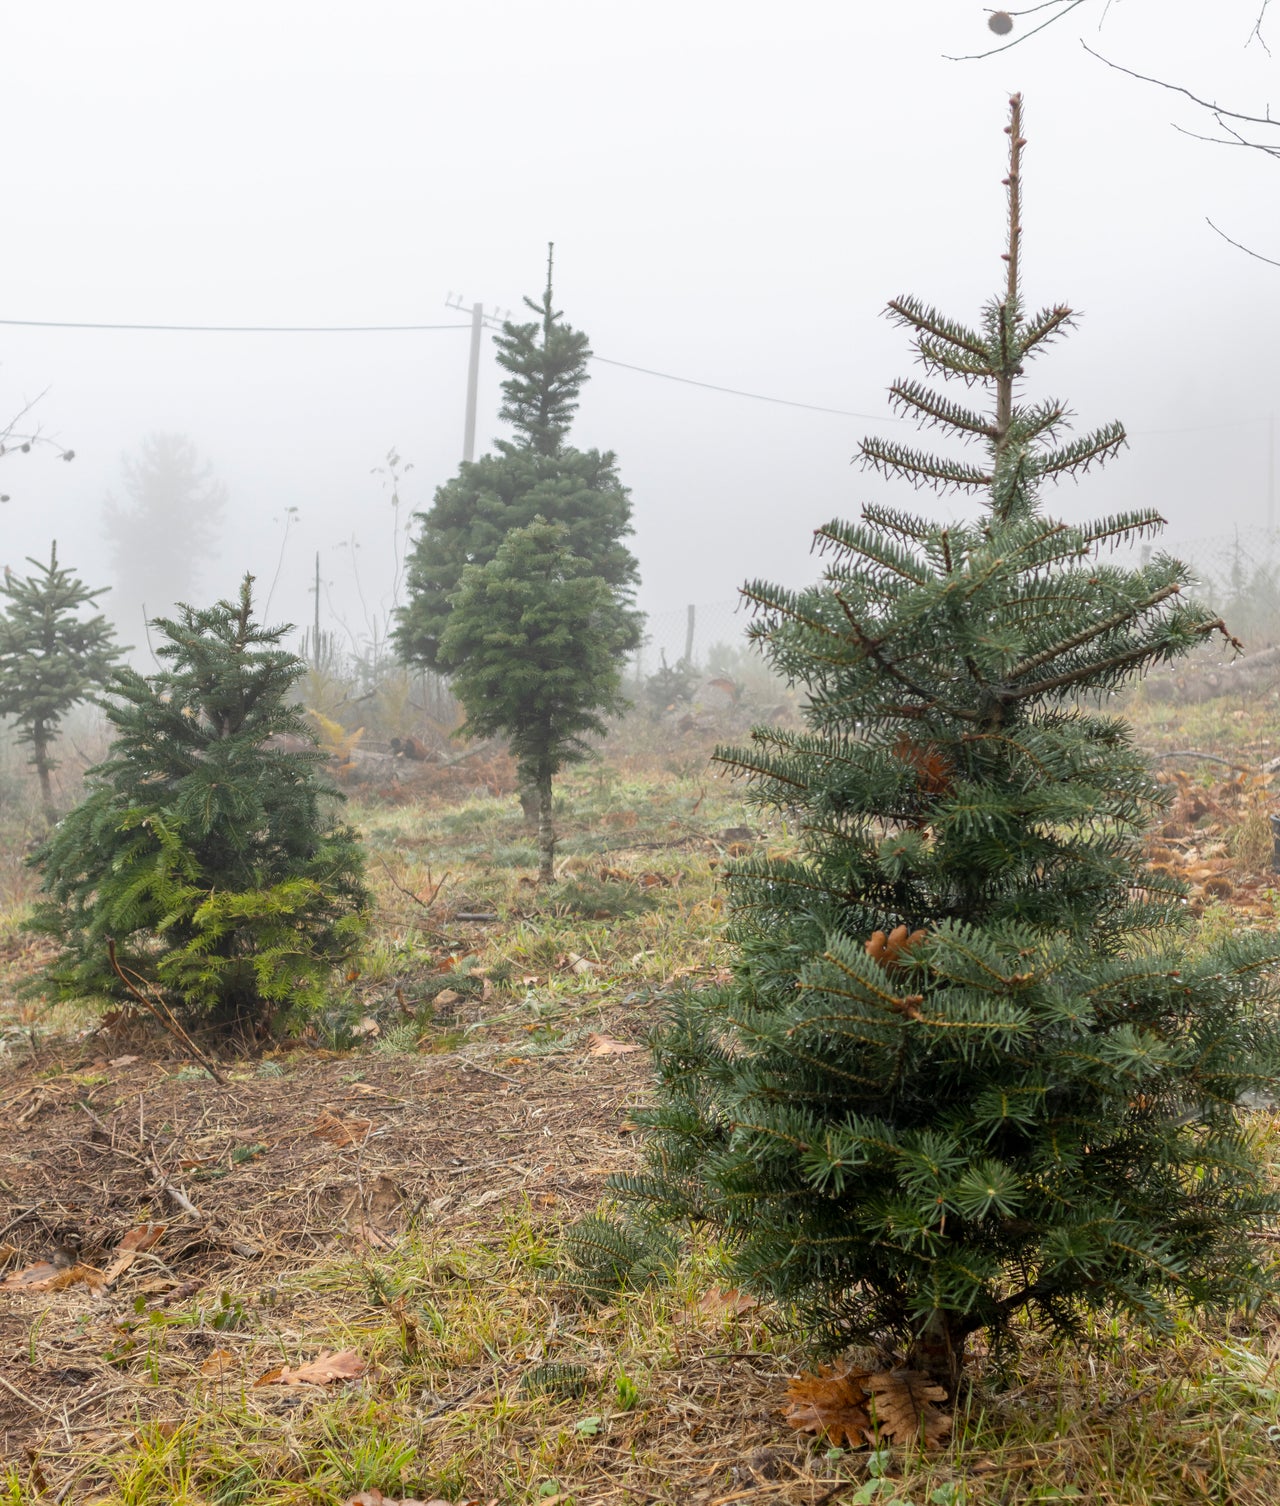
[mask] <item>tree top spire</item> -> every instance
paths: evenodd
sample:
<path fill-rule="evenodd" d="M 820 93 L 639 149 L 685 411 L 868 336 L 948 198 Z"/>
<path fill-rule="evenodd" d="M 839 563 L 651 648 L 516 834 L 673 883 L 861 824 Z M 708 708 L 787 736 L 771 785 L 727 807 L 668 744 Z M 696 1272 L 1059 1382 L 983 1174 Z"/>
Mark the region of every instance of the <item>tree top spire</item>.
<path fill-rule="evenodd" d="M 523 303 L 540 318 L 526 323 L 505 322 L 495 339 L 498 363 L 511 374 L 501 385 L 503 401 L 499 416 L 514 427 L 521 439 L 515 445 L 500 444 L 499 449 L 526 449 L 548 456 L 560 454 L 578 404 L 581 387 L 588 378 L 586 367 L 591 354 L 587 335 L 565 324 L 553 301 L 554 242 L 548 244 L 547 284 L 540 303 L 526 297 Z"/>

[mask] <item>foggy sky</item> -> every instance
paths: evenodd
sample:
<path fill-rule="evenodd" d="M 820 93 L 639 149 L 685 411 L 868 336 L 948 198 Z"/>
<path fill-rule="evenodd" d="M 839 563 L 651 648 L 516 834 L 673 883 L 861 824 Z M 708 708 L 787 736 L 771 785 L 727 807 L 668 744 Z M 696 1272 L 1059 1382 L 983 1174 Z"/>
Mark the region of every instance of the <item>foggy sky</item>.
<path fill-rule="evenodd" d="M 1036 363 L 1034 389 L 1067 398 L 1085 426 L 1121 417 L 1132 445 L 1105 473 L 1061 489 L 1054 507 L 1071 518 L 1154 504 L 1183 539 L 1262 523 L 1267 499 L 1267 414 L 1280 407 L 1275 360 L 1280 273 L 1221 242 L 1203 220 L 1280 259 L 1275 162 L 1175 133 L 1210 123 L 1174 96 L 1115 74 L 1082 52 L 1080 35 L 1117 61 L 1262 114 L 1280 70 L 1280 14 L 1272 22 L 1277 59 L 1245 43 L 1259 0 L 1122 0 L 1097 31 L 1100 3 L 1007 55 L 958 64 L 942 57 L 994 42 L 971 0 L 650 0 L 644 6 L 576 0 L 223 0 L 217 5 L 45 0 L 0 20 L 0 137 L 5 143 L 0 318 L 235 324 L 451 323 L 446 293 L 514 309 L 542 285 L 546 241 L 557 242 L 556 301 L 600 355 L 705 381 L 872 415 L 868 420 L 797 411 L 594 365 L 573 440 L 615 450 L 633 499 L 644 608 L 727 601 L 751 575 L 799 586 L 818 571 L 808 551 L 811 528 L 877 497 L 911 506 L 911 493 L 850 466 L 859 436 L 886 428 L 888 383 L 910 370 L 904 337 L 879 316 L 888 297 L 910 291 L 967 320 L 1000 285 L 1006 95 L 1027 96 L 1025 294 L 1032 305 L 1065 299 L 1085 315 L 1080 332 Z M 330 605 L 358 635 L 364 629 L 348 545 L 354 537 L 369 617 L 379 616 L 391 575 L 391 509 L 373 469 L 393 445 L 414 465 L 404 497 L 421 508 L 461 458 L 467 333 L 280 335 L 121 333 L 0 327 L 0 419 L 47 387 L 39 420 L 79 457 L 70 466 L 39 454 L 1 460 L 3 560 L 16 567 L 58 536 L 61 557 L 97 585 L 108 577 L 96 520 L 125 453 L 153 429 L 188 433 L 228 487 L 228 537 L 205 573 L 207 597 L 230 594 L 248 567 L 268 590 L 280 556 L 285 508 L 298 507 L 270 616 L 308 623 L 313 552 L 319 548 Z M 480 396 L 481 446 L 497 432 L 497 378 L 487 338 Z"/>

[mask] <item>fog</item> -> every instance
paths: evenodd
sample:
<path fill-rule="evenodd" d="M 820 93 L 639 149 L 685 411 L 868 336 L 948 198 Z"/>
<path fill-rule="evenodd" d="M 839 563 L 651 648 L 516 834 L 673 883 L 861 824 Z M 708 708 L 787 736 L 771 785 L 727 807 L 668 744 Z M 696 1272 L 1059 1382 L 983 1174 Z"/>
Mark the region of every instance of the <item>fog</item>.
<path fill-rule="evenodd" d="M 1275 162 L 1178 133 L 1212 124 L 1189 103 L 1105 68 L 1080 47 L 1081 35 L 1115 61 L 1261 114 L 1274 91 L 1280 58 L 1247 41 L 1260 0 L 1136 0 L 1090 5 L 1011 52 L 971 62 L 945 58 L 995 45 L 982 5 L 956 0 L 603 4 L 598 0 L 226 0 L 214 5 L 50 0 L 7 10 L 1 23 L 4 235 L 0 237 L 0 319 L 234 325 L 443 324 L 458 327 L 407 333 L 260 334 L 139 332 L 0 326 L 0 420 L 40 393 L 38 421 L 77 457 L 65 466 L 48 450 L 1 460 L 5 561 L 15 567 L 58 537 L 61 557 L 96 585 L 111 579 L 100 526 L 105 497 L 121 492 L 121 459 L 153 431 L 187 434 L 227 490 L 222 537 L 198 559 L 203 595 L 228 595 L 246 568 L 258 574 L 273 618 L 309 623 L 314 554 L 321 553 L 324 625 L 362 636 L 390 604 L 393 513 L 377 468 L 393 446 L 412 465 L 401 498 L 421 508 L 460 461 L 468 334 L 447 295 L 509 309 L 542 286 L 547 241 L 557 243 L 556 301 L 601 356 L 703 382 L 866 416 L 850 417 L 739 397 L 594 363 L 573 440 L 615 450 L 633 499 L 642 606 L 655 613 L 730 600 L 742 579 L 762 574 L 793 586 L 812 578 L 811 528 L 872 498 L 911 495 L 849 465 L 860 436 L 884 426 L 888 383 L 909 368 L 904 338 L 879 316 L 888 297 L 911 291 L 966 319 L 1000 286 L 1007 93 L 1027 96 L 1025 286 L 1029 303 L 1067 300 L 1084 315 L 1080 331 L 1037 364 L 1035 383 L 1069 400 L 1084 426 L 1121 417 L 1133 438 L 1117 463 L 1060 492 L 1055 507 L 1070 518 L 1155 504 L 1184 541 L 1261 527 L 1268 519 L 1268 417 L 1279 405 L 1275 364 L 1280 271 L 1231 247 L 1205 221 L 1280 260 Z M 481 449 L 497 431 L 498 380 L 487 339 L 478 401 Z"/>

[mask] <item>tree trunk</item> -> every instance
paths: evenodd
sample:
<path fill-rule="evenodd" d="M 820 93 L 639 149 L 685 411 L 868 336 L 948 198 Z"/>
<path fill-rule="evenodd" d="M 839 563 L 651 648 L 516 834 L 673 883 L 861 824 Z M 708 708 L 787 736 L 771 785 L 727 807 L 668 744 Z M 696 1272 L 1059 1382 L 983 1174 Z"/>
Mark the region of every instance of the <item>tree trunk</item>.
<path fill-rule="evenodd" d="M 935 1383 L 944 1387 L 949 1400 L 955 1401 L 965 1366 L 965 1353 L 968 1334 L 962 1314 L 935 1308 L 917 1332 L 907 1358 L 908 1367 L 928 1374 Z"/>
<path fill-rule="evenodd" d="M 552 821 L 552 778 L 550 770 L 539 774 L 536 786 L 538 801 L 537 815 L 538 821 L 538 842 L 540 853 L 539 883 L 551 883 L 554 878 L 554 853 L 556 842 Z"/>
<path fill-rule="evenodd" d="M 518 788 L 518 796 L 526 822 L 534 823 L 538 820 L 539 796 L 537 784 L 522 781 Z"/>
<path fill-rule="evenodd" d="M 32 731 L 33 762 L 36 768 L 40 784 L 44 816 L 47 824 L 52 827 L 56 820 L 56 812 L 53 801 L 50 761 L 48 756 L 49 740 L 44 724 L 38 721 L 33 724 Z"/>

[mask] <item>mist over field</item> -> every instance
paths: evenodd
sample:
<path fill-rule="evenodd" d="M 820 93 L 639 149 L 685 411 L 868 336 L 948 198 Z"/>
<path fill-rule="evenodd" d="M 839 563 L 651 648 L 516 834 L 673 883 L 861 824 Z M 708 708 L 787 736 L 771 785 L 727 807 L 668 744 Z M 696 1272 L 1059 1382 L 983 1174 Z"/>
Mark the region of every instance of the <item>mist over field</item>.
<path fill-rule="evenodd" d="M 4 17 L 5 234 L 0 241 L 0 319 L 98 323 L 237 325 L 448 325 L 415 332 L 287 334 L 101 330 L 0 325 L 0 417 L 39 397 L 33 418 L 77 458 L 65 465 L 49 450 L 3 460 L 5 563 L 46 555 L 51 538 L 92 584 L 118 583 L 127 640 L 138 642 L 142 612 L 102 531 L 108 499 L 129 500 L 123 465 L 150 435 L 184 435 L 226 499 L 208 538 L 192 538 L 190 583 L 202 599 L 229 593 L 250 568 L 274 619 L 312 622 L 315 555 L 320 553 L 322 625 L 354 644 L 384 630 L 409 511 L 426 506 L 461 458 L 469 322 L 446 298 L 504 312 L 542 289 L 547 241 L 557 243 L 556 303 L 602 359 L 844 413 L 810 412 L 593 362 L 573 442 L 615 450 L 633 500 L 642 607 L 658 615 L 731 602 L 743 579 L 764 573 L 792 586 L 812 578 L 811 528 L 870 499 L 910 495 L 849 466 L 859 437 L 891 423 L 885 388 L 908 367 L 903 339 L 879 316 L 888 297 L 910 290 L 954 314 L 974 316 L 1000 280 L 1001 120 L 1012 88 L 1028 98 L 1025 280 L 1032 303 L 1066 299 L 1085 314 L 1082 331 L 1034 373 L 1078 410 L 1082 426 L 1121 417 L 1131 449 L 1079 500 L 1068 485 L 1058 503 L 1067 516 L 1155 504 L 1178 539 L 1224 538 L 1268 524 L 1268 419 L 1276 405 L 1277 269 L 1230 246 L 1204 220 L 1264 254 L 1280 257 L 1280 209 L 1263 156 L 1192 139 L 1211 123 L 1186 100 L 1108 69 L 1080 47 L 1081 36 L 1116 62 L 1263 114 L 1278 65 L 1249 34 L 1258 4 L 1142 3 L 1091 7 L 1008 53 L 960 63 L 943 56 L 995 46 L 982 6 L 950 0 L 880 5 L 656 2 L 637 9 L 584 3 L 227 3 L 214 8 L 54 0 Z M 478 450 L 499 433 L 497 376 L 486 334 L 479 385 Z M 160 569 L 144 609 L 164 612 L 183 581 Z M 385 457 L 402 456 L 398 547 Z"/>

